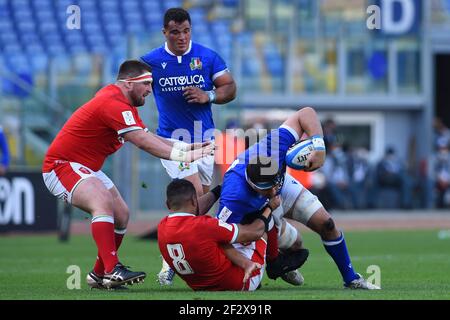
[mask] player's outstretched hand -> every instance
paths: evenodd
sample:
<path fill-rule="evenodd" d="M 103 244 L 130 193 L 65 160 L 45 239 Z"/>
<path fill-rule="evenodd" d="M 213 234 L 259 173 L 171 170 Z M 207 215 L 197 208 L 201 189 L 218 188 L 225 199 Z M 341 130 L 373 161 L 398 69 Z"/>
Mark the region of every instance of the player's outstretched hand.
<path fill-rule="evenodd" d="M 199 149 L 205 147 L 210 144 L 212 144 L 215 142 L 211 141 L 204 141 L 206 142 L 197 143 L 193 143 L 188 146 L 188 150 L 194 150 Z"/>
<path fill-rule="evenodd" d="M 192 162 L 199 159 L 203 157 L 209 156 L 213 156 L 214 154 L 215 147 L 214 144 L 210 143 L 211 144 L 208 144 L 204 147 L 197 149 L 189 151 L 188 150 L 187 159 L 188 161 L 186 162 Z"/>
<path fill-rule="evenodd" d="M 248 260 L 244 269 L 244 274 L 243 283 L 245 284 L 249 279 L 254 271 L 255 271 L 262 268 L 261 264 Z"/>
<path fill-rule="evenodd" d="M 183 95 L 187 102 L 190 103 L 197 103 L 201 104 L 208 103 L 209 101 L 209 97 L 207 93 L 201 89 L 197 87 L 186 87 L 184 90 Z"/>
<path fill-rule="evenodd" d="M 323 150 L 314 150 L 316 151 L 312 151 L 307 160 L 306 165 L 304 171 L 310 172 L 322 167 L 325 161 L 326 152 Z"/>

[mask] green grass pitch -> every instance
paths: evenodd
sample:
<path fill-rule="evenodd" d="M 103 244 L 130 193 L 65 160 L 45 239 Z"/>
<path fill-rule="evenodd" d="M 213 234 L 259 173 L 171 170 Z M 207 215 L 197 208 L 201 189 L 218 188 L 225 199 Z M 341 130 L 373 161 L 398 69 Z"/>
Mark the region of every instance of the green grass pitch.
<path fill-rule="evenodd" d="M 346 240 L 355 269 L 366 277 L 372 275 L 366 271 L 369 266 L 375 265 L 380 268 L 382 291 L 352 291 L 343 289 L 341 278 L 335 265 L 325 251 L 318 236 L 312 233 L 304 233 L 305 246 L 310 249 L 310 257 L 301 270 L 305 278 L 305 284 L 301 287 L 293 287 L 279 279 L 275 282 L 264 277 L 261 289 L 254 292 L 192 292 L 178 276 L 173 286 L 161 288 L 156 282 L 156 275 L 160 267 L 160 259 L 156 241 L 140 240 L 132 236 L 126 237 L 119 253 L 121 261 L 135 270 L 147 271 L 147 278 L 144 284 L 131 286 L 126 292 L 89 290 L 85 281 L 86 274 L 92 267 L 96 253 L 94 243 L 90 236 L 73 236 L 68 243 L 59 243 L 55 236 L 0 236 L 0 299 L 40 299 L 73 300 L 77 299 L 96 300 L 100 299 L 161 300 L 191 299 L 200 300 L 254 300 L 329 300 L 333 299 L 346 300 L 394 300 L 401 299 L 424 300 L 430 299 L 437 300 L 450 300 L 450 284 L 448 273 L 450 269 L 450 239 L 438 239 L 438 230 L 431 231 L 396 231 L 346 232 Z M 72 274 L 67 273 L 67 268 L 71 265 L 78 265 L 81 271 L 81 289 L 68 290 L 67 281 Z"/>

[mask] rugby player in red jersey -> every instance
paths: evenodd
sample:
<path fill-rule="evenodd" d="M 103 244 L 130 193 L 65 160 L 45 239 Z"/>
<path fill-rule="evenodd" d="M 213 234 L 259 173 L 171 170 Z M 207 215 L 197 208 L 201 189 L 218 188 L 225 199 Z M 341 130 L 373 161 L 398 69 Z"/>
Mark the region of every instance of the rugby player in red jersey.
<path fill-rule="evenodd" d="M 125 233 L 129 217 L 129 209 L 113 182 L 100 170 L 107 157 L 119 149 L 125 142 L 129 141 L 141 149 L 157 157 L 178 161 L 191 162 L 213 153 L 213 146 L 208 143 L 187 144 L 180 142 L 172 143 L 149 132 L 139 116 L 137 107 L 144 105 L 146 96 L 151 93 L 152 76 L 150 67 L 136 60 L 127 60 L 120 67 L 116 83 L 108 85 L 97 92 L 95 97 L 76 110 L 65 124 L 48 149 L 42 168 L 44 183 L 52 194 L 74 206 L 92 214 L 91 230 L 98 249 L 98 255 L 94 268 L 87 276 L 88 285 L 93 288 L 115 288 L 143 280 L 147 274 L 143 272 L 133 272 L 119 262 L 117 253 Z"/>
<path fill-rule="evenodd" d="M 158 242 L 161 253 L 164 259 L 175 272 L 194 290 L 206 290 L 210 291 L 229 290 L 245 290 L 252 291 L 258 288 L 264 273 L 266 246 L 266 240 L 265 231 L 273 227 L 274 224 L 270 213 L 281 204 L 278 196 L 273 197 L 262 213 L 250 224 L 229 224 L 208 215 L 200 215 L 196 190 L 190 181 L 182 179 L 175 179 L 167 186 L 167 205 L 171 214 L 161 220 L 158 226 Z M 218 198 L 220 191 L 216 191 L 217 186 L 206 195 L 213 193 Z M 211 206 L 215 201 L 210 201 Z"/>

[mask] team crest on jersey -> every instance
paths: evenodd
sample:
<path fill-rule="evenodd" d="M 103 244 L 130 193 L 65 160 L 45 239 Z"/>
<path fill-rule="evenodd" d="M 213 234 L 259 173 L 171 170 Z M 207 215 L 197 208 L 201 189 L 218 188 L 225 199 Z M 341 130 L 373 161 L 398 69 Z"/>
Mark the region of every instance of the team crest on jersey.
<path fill-rule="evenodd" d="M 191 58 L 190 67 L 192 71 L 196 69 L 201 70 L 202 68 L 202 63 L 200 59 L 201 58 L 195 57 L 193 58 Z"/>

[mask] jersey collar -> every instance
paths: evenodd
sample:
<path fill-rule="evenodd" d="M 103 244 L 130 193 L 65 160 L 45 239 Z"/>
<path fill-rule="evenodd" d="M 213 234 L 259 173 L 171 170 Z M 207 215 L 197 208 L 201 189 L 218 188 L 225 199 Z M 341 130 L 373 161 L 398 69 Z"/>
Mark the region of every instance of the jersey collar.
<path fill-rule="evenodd" d="M 170 54 L 170 55 L 180 57 L 178 56 L 169 49 L 168 46 L 167 42 L 165 42 L 165 51 Z M 186 55 L 186 54 L 190 53 L 192 46 L 192 40 L 190 40 L 188 49 L 187 50 L 182 56 Z"/>
<path fill-rule="evenodd" d="M 195 215 L 190 213 L 186 213 L 180 212 L 182 213 L 177 213 L 169 214 L 168 217 L 171 218 L 175 217 L 179 217 L 194 216 L 195 218 Z"/>

